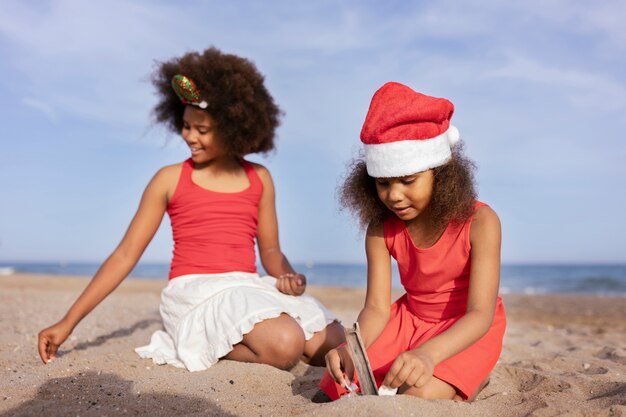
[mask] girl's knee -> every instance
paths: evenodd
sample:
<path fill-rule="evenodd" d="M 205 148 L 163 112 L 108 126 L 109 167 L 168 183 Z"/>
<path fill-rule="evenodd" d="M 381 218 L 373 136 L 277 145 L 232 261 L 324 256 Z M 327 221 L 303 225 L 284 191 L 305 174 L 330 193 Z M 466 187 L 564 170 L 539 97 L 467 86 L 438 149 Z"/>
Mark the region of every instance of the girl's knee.
<path fill-rule="evenodd" d="M 253 353 L 254 357 L 253 362 L 262 363 L 267 364 L 282 369 L 289 369 L 298 363 L 304 352 L 305 340 L 305 336 L 303 331 L 296 321 L 291 317 L 282 313 L 279 317 L 265 320 L 257 324 L 250 333 L 244 336 L 243 344 Z"/>
<path fill-rule="evenodd" d="M 299 327 L 295 329 L 283 329 L 279 331 L 274 339 L 273 344 L 274 349 L 281 352 L 286 353 L 291 353 L 295 354 L 299 352 L 301 354 L 304 348 L 305 342 L 305 336 L 303 331 Z"/>
<path fill-rule="evenodd" d="M 268 350 L 268 355 L 271 359 L 273 366 L 285 370 L 290 369 L 298 363 L 304 352 L 305 339 L 304 334 L 301 330 L 297 331 L 284 329 L 278 333 Z"/>
<path fill-rule="evenodd" d="M 282 314 L 276 321 L 272 323 L 273 330 L 270 337 L 267 340 L 264 356 L 269 364 L 284 370 L 290 369 L 298 363 L 304 352 L 305 340 L 305 335 L 301 328 L 293 318 Z"/>
<path fill-rule="evenodd" d="M 336 347 L 344 342 L 345 342 L 345 328 L 338 322 L 335 321 L 327 326 L 327 330 L 326 345 L 331 349 Z"/>

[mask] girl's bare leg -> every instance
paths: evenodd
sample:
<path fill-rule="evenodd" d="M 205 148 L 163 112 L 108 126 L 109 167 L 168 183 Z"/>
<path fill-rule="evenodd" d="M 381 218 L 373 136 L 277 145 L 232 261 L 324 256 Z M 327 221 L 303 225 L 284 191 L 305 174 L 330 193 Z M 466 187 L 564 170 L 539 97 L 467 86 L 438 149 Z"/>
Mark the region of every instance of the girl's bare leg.
<path fill-rule="evenodd" d="M 345 341 L 344 327 L 339 322 L 332 322 L 321 331 L 314 333 L 313 337 L 305 342 L 303 361 L 311 365 L 318 366 L 325 366 L 325 356 L 327 352 Z"/>
<path fill-rule="evenodd" d="M 305 338 L 302 329 L 294 319 L 286 314 L 282 314 L 278 317 L 264 320 L 256 324 L 250 332 L 244 335 L 243 340 L 238 344 L 234 346 L 232 351 L 224 357 L 227 359 L 245 362 L 261 363 L 270 365 L 280 369 L 287 370 L 296 365 L 303 355 L 305 344 Z"/>
<path fill-rule="evenodd" d="M 417 396 L 426 399 L 451 399 L 459 401 L 463 401 L 463 398 L 459 395 L 454 387 L 435 377 L 433 377 L 423 388 L 409 387 L 402 387 L 399 389 L 399 393 Z M 489 382 L 489 377 L 487 377 L 480 385 L 474 394 L 466 401 L 470 402 L 474 401 L 476 397 Z"/>
<path fill-rule="evenodd" d="M 403 386 L 399 388 L 398 393 L 416 396 L 421 398 L 430 400 L 435 399 L 456 399 L 457 393 L 455 388 L 447 383 L 433 376 L 423 387 L 419 388 L 412 386 L 411 387 Z"/>

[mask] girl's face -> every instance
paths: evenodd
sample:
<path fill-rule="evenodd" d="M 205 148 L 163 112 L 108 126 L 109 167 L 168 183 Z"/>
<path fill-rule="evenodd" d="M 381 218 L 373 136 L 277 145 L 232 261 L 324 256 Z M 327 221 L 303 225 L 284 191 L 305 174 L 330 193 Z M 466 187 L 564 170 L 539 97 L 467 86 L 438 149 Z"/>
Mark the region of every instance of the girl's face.
<path fill-rule="evenodd" d="M 204 163 L 212 160 L 225 154 L 221 148 L 217 140 L 214 124 L 209 114 L 205 111 L 192 105 L 187 105 L 183 115 L 183 126 L 181 134 L 191 151 L 191 157 L 194 163 Z"/>
<path fill-rule="evenodd" d="M 414 219 L 424 212 L 430 202 L 432 196 L 434 180 L 433 170 L 429 170 L 403 177 L 383 178 L 376 178 L 375 180 L 378 196 L 388 209 L 395 213 L 399 218 L 405 221 L 409 221 Z"/>

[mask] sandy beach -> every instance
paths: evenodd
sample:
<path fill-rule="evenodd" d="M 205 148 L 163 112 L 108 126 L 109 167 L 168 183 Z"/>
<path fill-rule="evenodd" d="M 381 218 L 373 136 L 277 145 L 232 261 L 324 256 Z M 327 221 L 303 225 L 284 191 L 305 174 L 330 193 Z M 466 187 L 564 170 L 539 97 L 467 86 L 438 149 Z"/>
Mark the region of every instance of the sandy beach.
<path fill-rule="evenodd" d="M 193 373 L 169 366 L 158 366 L 137 356 L 132 349 L 148 343 L 152 331 L 162 328 L 158 311 L 160 290 L 166 285 L 165 280 L 128 280 L 79 325 L 62 348 L 60 358 L 48 365 L 43 365 L 37 353 L 36 340 L 38 331 L 59 319 L 87 283 L 87 278 L 16 274 L 0 278 L 0 416 L 114 416 L 118 415 L 187 416 L 524 416 L 626 416 L 626 298 L 558 295 L 503 295 L 509 318 L 503 353 L 489 384 L 474 403 L 423 400 L 406 396 L 384 397 L 359 396 L 328 403 L 316 386 L 324 370 L 301 363 L 289 372 L 262 365 L 222 361 L 207 371 Z M 355 319 L 364 299 L 364 290 L 311 287 L 307 290 L 340 316 L 348 327 Z"/>

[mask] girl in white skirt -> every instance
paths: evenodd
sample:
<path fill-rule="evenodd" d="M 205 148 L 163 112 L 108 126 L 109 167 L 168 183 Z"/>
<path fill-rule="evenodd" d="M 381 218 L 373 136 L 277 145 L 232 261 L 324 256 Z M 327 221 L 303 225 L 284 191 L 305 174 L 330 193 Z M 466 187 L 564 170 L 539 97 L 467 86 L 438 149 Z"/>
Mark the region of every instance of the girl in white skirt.
<path fill-rule="evenodd" d="M 334 316 L 312 297 L 305 295 L 306 277 L 295 272 L 282 252 L 279 243 L 273 181 L 266 167 L 243 160 L 243 155 L 274 150 L 274 134 L 281 114 L 263 83 L 263 77 L 249 60 L 211 48 L 201 53 L 189 53 L 161 64 L 151 78 L 157 89 L 159 101 L 154 110 L 155 120 L 180 133 L 190 149 L 190 158 L 183 162 L 165 167 L 158 171 L 146 188 L 137 212 L 120 244 L 102 266 L 62 320 L 39 333 L 39 352 L 44 364 L 55 358 L 57 350 L 83 318 L 122 282 L 135 265 L 157 230 L 165 213 L 171 218 L 174 247 L 168 286 L 163 290 L 160 310 L 165 330 L 154 333 L 149 345 L 135 349 L 138 354 L 159 364 L 167 363 L 193 371 L 206 369 L 222 358 L 247 362 L 263 363 L 287 370 L 300 360 L 315 365 L 323 365 L 326 352 L 344 341 L 343 328 Z M 255 237 L 262 266 L 269 276 L 260 277 L 256 270 Z"/>

